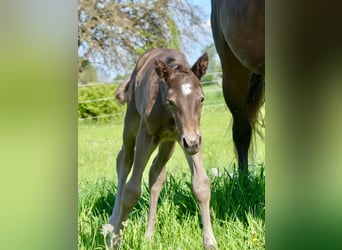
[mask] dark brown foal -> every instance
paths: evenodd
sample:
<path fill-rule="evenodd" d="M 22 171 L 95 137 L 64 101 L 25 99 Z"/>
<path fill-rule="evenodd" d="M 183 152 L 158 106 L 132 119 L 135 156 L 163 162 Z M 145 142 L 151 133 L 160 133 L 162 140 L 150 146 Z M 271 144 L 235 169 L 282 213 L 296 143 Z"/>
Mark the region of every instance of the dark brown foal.
<path fill-rule="evenodd" d="M 141 185 L 143 172 L 150 156 L 159 145 L 158 153 L 153 162 L 149 173 L 150 205 L 146 235 L 150 239 L 154 230 L 154 224 L 158 197 L 166 177 L 166 164 L 172 155 L 176 141 L 180 144 L 184 151 L 192 174 L 193 191 L 199 204 L 203 227 L 203 245 L 205 249 L 216 249 L 217 245 L 213 232 L 209 213 L 210 191 L 209 179 L 203 166 L 201 148 L 200 118 L 204 95 L 200 81 L 201 77 L 206 73 L 208 62 L 207 54 L 202 55 L 190 69 L 184 54 L 178 51 L 169 49 L 153 49 L 144 53 L 139 59 L 129 81 L 119 88 L 116 94 L 120 101 L 127 100 L 127 107 L 123 135 L 123 144 L 117 158 L 117 170 L 118 182 L 116 200 L 109 222 L 114 228 L 114 234 L 118 236 L 123 228 L 122 222 L 126 221 L 133 207 L 138 201 L 141 195 Z M 116 248 L 120 245 L 120 235 L 108 242 Z M 132 171 L 130 179 L 126 182 L 128 174 Z"/>

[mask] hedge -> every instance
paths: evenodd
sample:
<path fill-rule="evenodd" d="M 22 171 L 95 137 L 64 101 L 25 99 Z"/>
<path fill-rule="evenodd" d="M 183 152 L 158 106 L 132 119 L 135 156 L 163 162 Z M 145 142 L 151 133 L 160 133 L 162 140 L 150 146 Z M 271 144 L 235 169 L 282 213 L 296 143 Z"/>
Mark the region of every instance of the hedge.
<path fill-rule="evenodd" d="M 121 105 L 115 100 L 114 95 L 116 88 L 120 85 L 117 83 L 112 84 L 106 83 L 101 84 L 91 85 L 85 85 L 78 88 L 78 118 L 80 119 L 99 120 L 97 119 L 105 120 L 109 120 L 123 114 L 125 110 L 126 105 Z M 205 85 L 209 85 L 214 83 L 218 81 L 213 75 L 208 75 L 202 78 L 202 82 L 205 82 Z M 104 98 L 111 98 L 104 100 L 93 101 L 91 100 L 102 99 Z"/>
<path fill-rule="evenodd" d="M 126 106 L 121 105 L 115 100 L 114 95 L 115 91 L 119 84 L 99 84 L 97 85 L 92 85 L 80 87 L 78 89 L 78 119 L 84 119 L 97 120 L 99 119 L 108 120 L 118 115 L 122 115 Z M 111 98 L 104 100 L 93 101 L 91 100 L 101 99 L 103 98 Z"/>

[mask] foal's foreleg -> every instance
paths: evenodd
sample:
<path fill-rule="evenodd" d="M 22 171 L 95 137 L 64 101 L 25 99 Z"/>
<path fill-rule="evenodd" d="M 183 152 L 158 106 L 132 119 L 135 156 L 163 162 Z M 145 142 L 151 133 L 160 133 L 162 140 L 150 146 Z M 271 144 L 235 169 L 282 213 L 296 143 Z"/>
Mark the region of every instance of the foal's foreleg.
<path fill-rule="evenodd" d="M 192 176 L 192 180 L 193 190 L 196 198 L 199 204 L 200 211 L 203 227 L 203 245 L 206 250 L 217 249 L 217 244 L 213 232 L 211 223 L 209 206 L 210 200 L 210 184 L 209 179 L 205 171 L 202 161 L 201 151 L 196 154 L 191 156 L 186 154 L 189 165 L 191 170 Z"/>
<path fill-rule="evenodd" d="M 150 200 L 150 205 L 148 217 L 148 222 L 146 234 L 146 238 L 151 238 L 154 230 L 155 219 L 158 199 L 161 189 L 166 178 L 166 169 L 165 165 L 172 155 L 175 143 L 171 141 L 168 141 L 163 143 L 159 146 L 159 150 L 158 154 L 153 161 L 149 174 L 149 178 Z"/>

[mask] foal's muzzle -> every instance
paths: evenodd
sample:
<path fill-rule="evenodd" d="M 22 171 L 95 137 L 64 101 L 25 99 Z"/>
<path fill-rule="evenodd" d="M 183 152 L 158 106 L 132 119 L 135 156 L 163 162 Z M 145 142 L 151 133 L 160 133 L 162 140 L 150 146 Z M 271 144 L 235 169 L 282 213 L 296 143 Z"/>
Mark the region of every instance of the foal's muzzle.
<path fill-rule="evenodd" d="M 199 149 L 200 151 L 201 141 L 201 136 L 199 135 L 193 135 L 191 136 L 183 136 L 182 141 L 183 146 L 187 153 L 191 154 L 192 155 L 198 153 Z"/>

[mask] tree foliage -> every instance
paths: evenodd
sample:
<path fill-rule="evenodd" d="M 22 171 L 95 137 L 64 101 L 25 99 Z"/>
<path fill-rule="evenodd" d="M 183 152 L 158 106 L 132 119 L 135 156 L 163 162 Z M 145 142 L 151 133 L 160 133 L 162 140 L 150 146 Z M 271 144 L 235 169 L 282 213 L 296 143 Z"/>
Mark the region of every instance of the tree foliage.
<path fill-rule="evenodd" d="M 219 72 L 221 71 L 221 67 L 219 58 L 217 53 L 216 50 L 214 43 L 208 45 L 203 49 L 202 53 L 206 52 L 208 54 L 209 60 L 208 70 L 206 71 L 211 72 Z"/>
<path fill-rule="evenodd" d="M 119 103 L 114 100 L 114 94 L 118 84 L 101 84 L 93 86 L 89 86 L 78 88 L 78 116 L 79 118 L 95 120 L 102 116 L 101 120 L 108 120 L 112 118 L 114 113 L 123 113 L 125 106 L 117 104 Z"/>
<path fill-rule="evenodd" d="M 78 49 L 81 60 L 79 60 L 78 69 L 80 73 L 89 60 L 114 68 L 119 70 L 133 64 L 137 57 L 147 49 L 154 47 L 164 47 L 179 48 L 183 37 L 194 42 L 199 42 L 200 35 L 199 30 L 192 27 L 199 27 L 203 21 L 203 15 L 198 7 L 194 6 L 187 0 L 152 0 L 148 1 L 136 0 L 79 0 L 78 5 L 78 19 L 79 23 L 78 32 Z"/>
<path fill-rule="evenodd" d="M 84 61 L 83 64 L 83 68 L 81 72 L 79 72 L 78 78 L 80 83 L 85 84 L 89 82 L 96 82 L 98 79 L 97 75 L 97 71 L 93 64 L 89 61 Z M 79 58 L 79 61 L 83 59 Z"/>
<path fill-rule="evenodd" d="M 217 84 L 221 82 L 222 75 L 221 71 L 221 66 L 220 62 L 214 43 L 207 45 L 202 51 L 202 53 L 206 52 L 208 54 L 209 62 L 208 68 L 207 72 L 214 73 L 212 74 L 206 74 L 202 79 L 202 83 L 205 84 L 211 84 L 215 83 Z"/>

